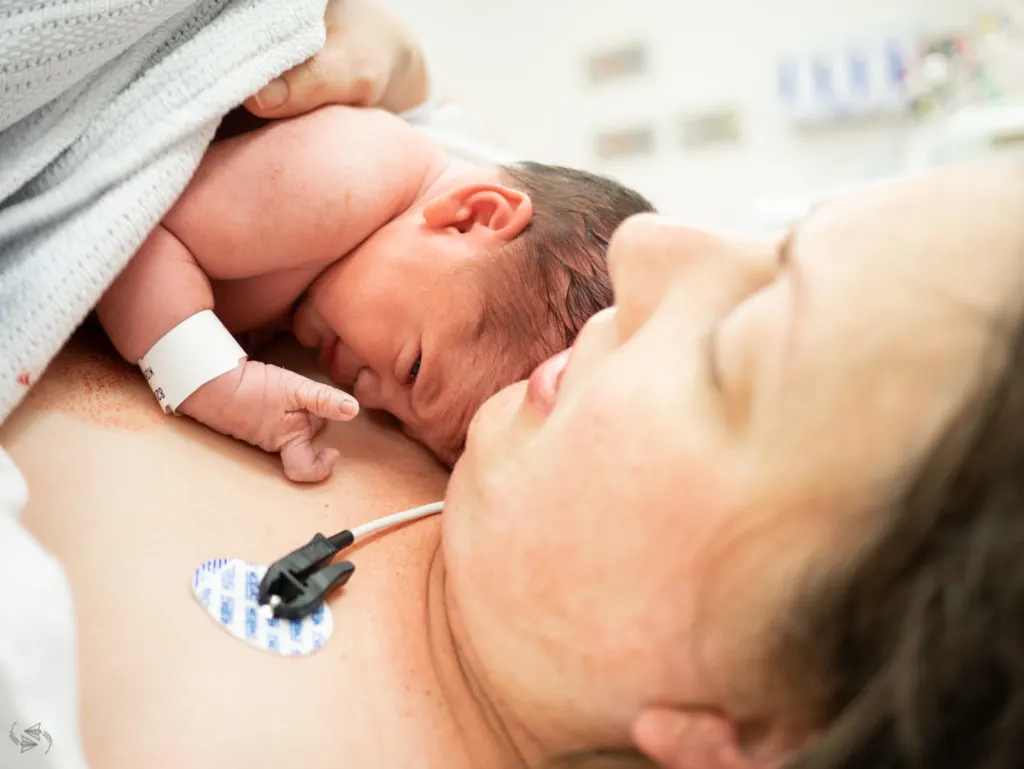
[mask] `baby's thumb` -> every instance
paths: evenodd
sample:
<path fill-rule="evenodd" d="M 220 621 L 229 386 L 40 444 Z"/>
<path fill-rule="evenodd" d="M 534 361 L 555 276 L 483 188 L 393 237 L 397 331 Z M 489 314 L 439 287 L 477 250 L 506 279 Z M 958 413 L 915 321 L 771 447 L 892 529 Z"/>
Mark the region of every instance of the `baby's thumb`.
<path fill-rule="evenodd" d="M 339 389 L 310 380 L 302 378 L 289 392 L 289 410 L 294 411 L 301 410 L 330 421 L 347 421 L 358 415 L 359 405 L 355 398 Z"/>

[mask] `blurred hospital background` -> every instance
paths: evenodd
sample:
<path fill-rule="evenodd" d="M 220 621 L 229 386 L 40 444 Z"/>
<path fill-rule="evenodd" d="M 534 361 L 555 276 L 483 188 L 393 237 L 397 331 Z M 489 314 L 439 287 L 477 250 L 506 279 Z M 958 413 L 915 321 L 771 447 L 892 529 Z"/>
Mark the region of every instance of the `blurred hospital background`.
<path fill-rule="evenodd" d="M 519 158 L 573 165 L 611 175 L 643 192 L 665 212 L 697 224 L 754 232 L 782 229 L 820 199 L 850 186 L 951 160 L 995 154 L 1024 156 L 1024 0 L 513 0 L 385 0 L 405 17 L 424 41 L 446 90 L 473 113 L 497 144 Z"/>

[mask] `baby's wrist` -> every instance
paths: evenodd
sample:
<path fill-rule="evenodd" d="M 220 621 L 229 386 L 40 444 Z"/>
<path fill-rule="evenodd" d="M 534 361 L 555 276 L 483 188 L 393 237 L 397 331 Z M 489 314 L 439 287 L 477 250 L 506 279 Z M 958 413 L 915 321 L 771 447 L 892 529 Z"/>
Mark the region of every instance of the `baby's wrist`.
<path fill-rule="evenodd" d="M 179 405 L 177 411 L 204 423 L 208 423 L 224 413 L 229 405 L 233 402 L 241 384 L 242 378 L 249 361 L 244 359 L 235 368 L 216 377 L 201 386 Z"/>
<path fill-rule="evenodd" d="M 246 353 L 212 310 L 202 310 L 183 320 L 163 335 L 137 363 L 141 369 L 161 408 L 170 413 L 195 413 L 210 396 L 196 395 L 205 386 L 204 392 L 216 393 L 219 388 L 204 385 L 239 367 L 239 361 L 246 358 Z M 190 401 L 189 406 L 183 409 L 186 401 Z"/>

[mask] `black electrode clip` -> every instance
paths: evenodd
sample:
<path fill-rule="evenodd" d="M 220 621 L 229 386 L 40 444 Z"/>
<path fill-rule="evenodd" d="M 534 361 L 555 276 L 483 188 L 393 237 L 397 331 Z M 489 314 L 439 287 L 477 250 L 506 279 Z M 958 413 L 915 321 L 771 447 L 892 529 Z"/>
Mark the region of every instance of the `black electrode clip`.
<path fill-rule="evenodd" d="M 348 581 L 356 567 L 349 560 L 331 564 L 331 559 L 339 552 L 354 542 L 352 531 L 345 530 L 329 538 L 317 533 L 310 542 L 273 563 L 261 581 L 259 589 L 259 603 L 272 609 L 273 617 L 289 620 L 299 620 L 312 613 L 325 599 L 330 592 Z"/>

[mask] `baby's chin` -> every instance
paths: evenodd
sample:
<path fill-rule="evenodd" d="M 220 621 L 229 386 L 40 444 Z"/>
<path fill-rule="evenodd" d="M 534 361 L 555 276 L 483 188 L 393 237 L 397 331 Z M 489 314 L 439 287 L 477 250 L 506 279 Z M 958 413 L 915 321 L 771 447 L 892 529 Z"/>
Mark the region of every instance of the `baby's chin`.
<path fill-rule="evenodd" d="M 408 426 L 403 424 L 401 429 L 405 435 L 429 449 L 436 459 L 448 469 L 451 470 L 463 452 L 464 444 L 463 440 L 429 439 L 422 436 Z M 448 432 L 440 429 L 435 432 L 446 436 Z"/>
<path fill-rule="evenodd" d="M 516 416 L 524 399 L 525 382 L 518 382 L 509 385 L 486 397 L 475 408 L 456 419 L 441 432 L 444 437 L 440 447 L 431 446 L 436 456 L 451 470 L 467 451 L 475 432 L 482 432 L 490 436 L 495 433 L 500 435 L 515 422 Z"/>

